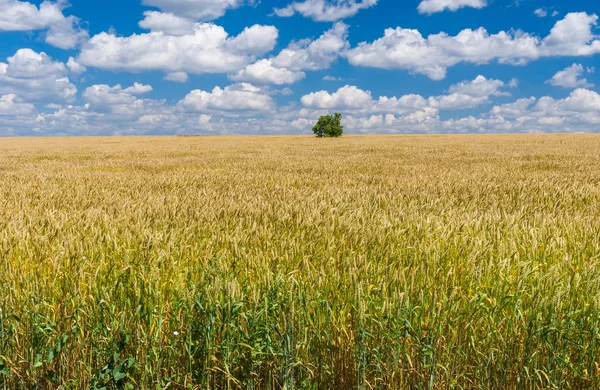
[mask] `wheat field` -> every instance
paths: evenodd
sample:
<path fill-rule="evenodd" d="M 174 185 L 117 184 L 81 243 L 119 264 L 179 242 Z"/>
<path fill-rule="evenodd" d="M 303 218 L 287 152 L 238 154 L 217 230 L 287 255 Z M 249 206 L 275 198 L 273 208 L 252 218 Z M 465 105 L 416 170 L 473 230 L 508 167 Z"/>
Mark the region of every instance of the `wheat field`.
<path fill-rule="evenodd" d="M 338 139 L 316 139 L 306 136 L 256 137 L 169 137 L 0 139 L 0 388 L 9 389 L 500 389 L 588 389 L 600 387 L 600 135 L 459 135 L 455 136 L 349 136 Z"/>

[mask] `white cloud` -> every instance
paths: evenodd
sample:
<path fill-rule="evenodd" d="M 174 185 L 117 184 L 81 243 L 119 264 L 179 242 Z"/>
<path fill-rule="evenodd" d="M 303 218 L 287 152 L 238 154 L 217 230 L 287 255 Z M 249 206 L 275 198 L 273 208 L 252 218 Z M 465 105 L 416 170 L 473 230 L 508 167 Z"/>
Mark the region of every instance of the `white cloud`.
<path fill-rule="evenodd" d="M 241 103 L 257 96 L 268 97 L 269 91 L 249 85 L 237 84 L 223 90 L 219 89 L 202 97 L 193 92 L 188 96 L 189 107 L 182 102 L 175 106 L 166 106 L 164 102 L 122 95 L 145 92 L 149 87 L 135 85 L 131 88 L 102 87 L 103 93 L 94 93 L 94 97 L 101 96 L 98 104 L 87 103 L 83 106 L 69 106 L 55 107 L 56 112 L 33 115 L 27 107 L 18 115 L 0 115 L 0 135 L 62 134 L 180 134 L 216 133 L 220 134 L 275 133 L 299 133 L 310 134 L 310 129 L 320 115 L 328 113 L 330 109 L 300 108 L 292 105 L 264 110 L 258 105 L 245 108 Z M 366 111 L 360 108 L 343 110 L 344 116 L 343 123 L 348 133 L 415 133 L 530 132 L 566 132 L 597 131 L 600 120 L 600 96 L 596 92 L 584 89 L 575 90 L 566 99 L 555 99 L 548 97 L 521 99 L 509 104 L 500 105 L 481 115 L 456 116 L 445 121 L 440 118 L 440 108 L 431 107 L 431 101 L 440 97 L 425 98 L 414 94 L 391 98 L 367 99 L 370 93 L 349 87 L 324 99 L 337 99 L 339 103 L 359 107 L 358 101 L 371 106 Z M 223 97 L 225 90 L 243 92 L 249 94 L 235 98 Z M 103 107 L 101 103 L 106 101 L 112 103 Z M 335 106 L 327 102 L 324 106 Z"/>
<path fill-rule="evenodd" d="M 115 114 L 135 115 L 137 113 L 143 113 L 147 112 L 148 106 L 158 105 L 155 101 L 138 99 L 137 96 L 151 92 L 154 89 L 149 85 L 144 85 L 139 83 L 135 83 L 127 88 L 122 88 L 120 84 L 113 87 L 106 85 L 94 85 L 87 88 L 83 93 L 83 98 L 95 112 L 109 112 Z"/>
<path fill-rule="evenodd" d="M 456 11 L 461 8 L 469 7 L 479 9 L 483 8 L 487 6 L 487 0 L 424 0 L 419 4 L 418 9 L 419 13 L 424 14 L 429 14 L 441 12 L 447 10 L 452 11 Z"/>
<path fill-rule="evenodd" d="M 456 110 L 473 108 L 490 102 L 490 96 L 509 96 L 511 94 L 501 89 L 511 86 L 500 80 L 488 79 L 480 75 L 471 81 L 465 81 L 452 85 L 449 89 L 449 94 L 440 96 L 432 97 L 428 99 L 429 106 L 436 108 L 447 110 Z"/>
<path fill-rule="evenodd" d="M 434 108 L 426 107 L 419 110 L 413 111 L 406 115 L 385 114 L 361 116 L 349 115 L 343 118 L 343 123 L 348 132 L 355 133 L 431 133 L 439 130 L 441 126 L 441 122 L 439 116 L 439 111 Z"/>
<path fill-rule="evenodd" d="M 307 40 L 302 40 L 291 44 L 272 59 L 273 65 L 279 68 L 283 68 L 294 71 L 313 70 L 320 70 L 329 68 L 349 46 L 347 41 L 348 31 L 348 27 L 345 23 L 338 22 L 329 30 L 325 32 L 317 39 L 313 41 Z"/>
<path fill-rule="evenodd" d="M 325 22 L 329 22 L 347 18 L 354 16 L 362 9 L 366 9 L 376 5 L 378 0 L 305 0 L 300 2 L 294 2 L 283 8 L 278 8 L 274 9 L 274 13 L 278 16 L 283 17 L 292 17 L 296 12 L 305 17 L 311 18 L 316 21 Z"/>
<path fill-rule="evenodd" d="M 255 55 L 261 55 L 274 49 L 278 36 L 278 31 L 274 26 L 254 25 L 251 27 L 247 27 L 238 35 L 230 39 L 227 44 L 230 49 L 241 53 L 247 53 Z"/>
<path fill-rule="evenodd" d="M 185 111 L 200 112 L 223 111 L 235 112 L 252 111 L 267 111 L 275 108 L 275 103 L 269 94 L 264 90 L 247 83 L 241 83 L 228 86 L 223 89 L 216 87 L 210 92 L 199 90 L 193 90 L 178 103 Z"/>
<path fill-rule="evenodd" d="M 600 41 L 592 34 L 592 28 L 597 25 L 598 16 L 581 13 L 571 13 L 555 25 L 548 36 L 544 39 L 519 31 L 501 32 L 490 35 L 483 27 L 476 30 L 466 29 L 454 37 L 444 33 L 434 34 L 424 38 L 418 30 L 398 28 L 385 30 L 384 36 L 371 43 L 364 42 L 347 52 L 348 61 L 354 65 L 390 69 L 405 69 L 411 72 L 424 74 L 432 79 L 439 80 L 445 78 L 447 69 L 459 63 L 485 64 L 495 60 L 501 63 L 521 65 L 541 57 L 562 56 L 588 56 L 600 52 Z"/>
<path fill-rule="evenodd" d="M 6 63 L 0 62 L 0 94 L 13 94 L 30 101 L 40 101 L 57 102 L 70 101 L 74 99 L 77 89 L 69 80 L 67 76 L 68 71 L 66 66 L 62 62 L 54 61 L 44 53 L 38 53 L 30 49 L 19 49 L 14 56 L 8 58 Z"/>
<path fill-rule="evenodd" d="M 243 2 L 243 0 L 143 0 L 143 4 L 156 7 L 173 14 L 187 18 L 191 18 L 196 20 L 207 21 L 213 20 L 223 16 L 228 9 L 233 9 L 239 7 Z"/>
<path fill-rule="evenodd" d="M 331 94 L 325 91 L 314 92 L 304 96 L 301 99 L 302 104 L 306 107 L 320 109 L 362 109 L 372 107 L 374 103 L 370 92 L 361 90 L 355 86 L 346 85 L 338 90 L 338 91 Z"/>
<path fill-rule="evenodd" d="M 549 80 L 546 82 L 552 85 L 561 87 L 565 88 L 590 87 L 594 85 L 589 83 L 587 79 L 581 77 L 585 73 L 591 73 L 594 71 L 590 68 L 586 69 L 580 64 L 573 64 L 573 65 L 565 69 L 558 72 Z"/>
<path fill-rule="evenodd" d="M 150 92 L 154 90 L 153 89 L 152 86 L 139 83 L 135 82 L 131 87 L 126 88 L 122 90 L 125 93 L 134 95 L 145 94 Z"/>
<path fill-rule="evenodd" d="M 9 116 L 28 115 L 32 114 L 35 110 L 34 104 L 26 103 L 21 103 L 17 101 L 17 96 L 13 94 L 9 94 L 0 96 L 0 116 Z"/>
<path fill-rule="evenodd" d="M 173 73 L 169 73 L 163 78 L 166 80 L 175 82 L 180 83 L 184 83 L 188 81 L 188 74 L 184 72 L 171 72 Z"/>
<path fill-rule="evenodd" d="M 597 36 L 593 34 L 592 29 L 598 25 L 598 16 L 594 14 L 590 15 L 581 12 L 579 13 L 568 13 L 565 18 L 557 22 L 547 37 L 543 39 L 540 49 L 541 55 L 549 57 L 556 56 L 587 56 L 600 53 L 600 41 Z"/>
<path fill-rule="evenodd" d="M 71 72 L 77 74 L 79 74 L 84 72 L 88 69 L 86 67 L 80 64 L 72 57 L 71 56 L 66 64 L 66 65 Z"/>
<path fill-rule="evenodd" d="M 568 116 L 576 113 L 595 112 L 600 113 L 600 95 L 593 91 L 586 89 L 580 88 L 571 92 L 570 96 L 561 100 L 556 100 L 550 97 L 546 97 L 539 99 L 533 110 L 554 116 Z"/>
<path fill-rule="evenodd" d="M 499 90 L 505 86 L 505 83 L 500 80 L 488 79 L 483 76 L 479 75 L 474 80 L 461 82 L 450 87 L 449 92 L 468 95 L 477 97 L 486 96 L 484 97 L 493 96 L 506 96 L 511 94 Z"/>
<path fill-rule="evenodd" d="M 146 11 L 144 14 L 144 19 L 138 23 L 141 28 L 142 28 L 157 32 L 163 32 L 170 35 L 190 35 L 194 33 L 195 23 L 191 20 L 168 13 L 153 11 Z"/>
<path fill-rule="evenodd" d="M 262 59 L 253 64 L 245 66 L 247 67 L 239 71 L 235 74 L 230 76 L 231 80 L 242 81 L 246 81 L 257 84 L 275 84 L 279 85 L 288 84 L 292 84 L 306 77 L 305 72 L 294 72 L 286 69 L 273 66 L 272 60 Z"/>
<path fill-rule="evenodd" d="M 324 82 L 325 81 L 342 81 L 345 79 L 338 77 L 336 77 L 331 75 L 327 75 L 323 77 Z"/>
<path fill-rule="evenodd" d="M 226 73 L 239 70 L 255 60 L 257 56 L 272 50 L 276 43 L 278 31 L 275 27 L 256 25 L 247 28 L 237 36 L 231 38 L 222 27 L 209 23 L 194 25 L 194 34 L 178 36 L 170 35 L 161 32 L 152 32 L 145 34 L 135 34 L 128 37 L 120 37 L 104 32 L 94 36 L 83 46 L 77 61 L 83 65 L 110 70 L 124 70 L 134 72 L 156 70 L 164 71 L 168 73 L 183 72 L 195 74 L 210 73 Z"/>
<path fill-rule="evenodd" d="M 49 1 L 43 1 L 39 7 L 29 2 L 14 0 L 0 0 L 0 31 L 29 31 L 44 30 L 46 43 L 59 48 L 66 49 L 71 49 L 77 46 L 81 40 L 87 38 L 87 32 L 79 27 L 79 19 L 74 16 L 64 16 L 63 9 L 67 7 L 67 2 L 60 0 L 55 2 Z"/>
<path fill-rule="evenodd" d="M 587 89 L 580 88 L 573 91 L 567 98 L 558 100 L 547 96 L 537 99 L 533 97 L 528 99 L 521 99 L 514 103 L 494 107 L 490 112 L 493 118 L 506 121 L 508 131 L 548 132 L 555 131 L 563 132 L 586 131 L 596 131 L 600 121 L 600 94 Z"/>
<path fill-rule="evenodd" d="M 288 87 L 286 87 L 279 90 L 273 90 L 273 95 L 277 95 L 288 96 L 293 94 L 294 92 L 293 90 Z"/>
<path fill-rule="evenodd" d="M 500 89 L 505 87 L 505 83 L 499 80 L 488 79 L 479 75 L 475 80 L 456 84 L 450 87 L 448 95 L 433 96 L 426 99 L 420 95 L 412 94 L 396 97 L 381 96 L 377 101 L 373 99 L 370 91 L 365 91 L 355 86 L 346 85 L 333 93 L 325 91 L 313 92 L 302 97 L 301 102 L 304 107 L 314 109 L 355 111 L 363 113 L 380 113 L 405 114 L 413 112 L 419 112 L 427 108 L 435 110 L 456 110 L 473 108 L 489 102 L 491 96 L 505 96 L 510 95 Z"/>
<path fill-rule="evenodd" d="M 542 7 L 534 10 L 534 14 L 538 17 L 540 18 L 544 18 L 550 15 L 553 17 L 559 16 L 559 12 L 556 10 L 549 9 L 546 7 Z"/>
<path fill-rule="evenodd" d="M 140 23 L 154 30 L 149 33 L 122 37 L 107 33 L 102 33 L 93 37 L 84 45 L 76 62 L 82 66 L 95 67 L 110 70 L 123 70 L 135 72 L 153 70 L 160 70 L 167 73 L 166 80 L 185 82 L 184 73 L 228 73 L 230 78 L 237 81 L 246 81 L 259 84 L 292 84 L 306 77 L 304 70 L 318 70 L 328 68 L 349 46 L 347 41 L 348 25 L 338 22 L 314 41 L 307 39 L 292 43 L 273 58 L 256 60 L 274 48 L 279 32 L 275 27 L 257 25 L 247 28 L 237 36 L 230 38 L 223 28 L 210 23 L 194 24 L 194 33 L 186 35 L 173 35 L 185 32 L 188 27 L 178 28 L 181 18 L 157 12 L 147 12 L 145 20 Z M 153 26 L 142 22 L 153 19 Z M 160 19 L 167 16 L 166 21 Z"/>
<path fill-rule="evenodd" d="M 398 97 L 388 97 L 384 96 L 380 97 L 376 103 L 376 109 L 380 112 L 401 114 L 401 115 L 414 113 L 422 110 L 428 108 L 428 105 L 435 99 L 431 98 L 429 100 L 418 94 L 409 94 Z M 437 113 L 437 108 L 435 110 Z"/>
<path fill-rule="evenodd" d="M 586 89 L 579 89 L 572 92 L 570 96 L 564 99 L 556 100 L 550 97 L 520 99 L 513 103 L 494 107 L 488 114 L 484 114 L 479 117 L 470 116 L 453 118 L 445 121 L 440 120 L 438 113 L 433 107 L 416 111 L 403 115 L 392 114 L 366 115 L 357 116 L 353 114 L 347 115 L 345 124 L 351 132 L 430 132 L 441 133 L 486 132 L 500 133 L 513 132 L 578 132 L 597 131 L 600 120 L 600 94 Z"/>
<path fill-rule="evenodd" d="M 430 97 L 428 100 L 429 105 L 434 108 L 437 108 L 447 110 L 458 110 L 472 108 L 476 107 L 488 101 L 488 96 L 472 96 L 464 94 L 452 93 L 453 94 L 439 96 L 435 97 Z"/>
<path fill-rule="evenodd" d="M 525 111 L 533 104 L 538 100 L 534 97 L 528 98 L 520 99 L 515 102 L 493 107 L 491 111 L 492 115 L 498 115 L 506 117 L 514 118 L 520 116 Z"/>
<path fill-rule="evenodd" d="M 50 113 L 41 112 L 36 117 L 21 117 L 21 126 L 27 126 L 33 134 L 87 134 L 108 135 L 117 134 L 132 127 L 142 115 L 167 115 L 173 111 L 172 107 L 166 107 L 163 100 L 141 99 L 136 96 L 151 92 L 152 86 L 135 83 L 131 87 L 123 88 L 119 85 L 112 87 L 105 85 L 93 85 L 86 89 L 83 94 L 84 105 L 69 105 L 65 106 L 47 105 L 46 107 L 56 110 Z M 137 126 L 135 132 L 143 135 L 148 129 L 141 126 Z M 173 129 L 168 123 L 164 129 Z"/>

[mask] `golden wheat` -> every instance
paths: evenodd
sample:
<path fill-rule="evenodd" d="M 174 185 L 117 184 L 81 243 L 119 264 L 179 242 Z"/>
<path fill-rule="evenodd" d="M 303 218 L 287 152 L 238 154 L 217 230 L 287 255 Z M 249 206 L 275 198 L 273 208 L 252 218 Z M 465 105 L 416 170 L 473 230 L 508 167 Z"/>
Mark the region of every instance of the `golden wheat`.
<path fill-rule="evenodd" d="M 320 140 L 309 137 L 191 137 L 0 139 L 0 384 L 7 388 L 163 388 L 296 389 L 598 388 L 600 384 L 600 137 L 589 135 L 499 136 L 359 136 Z"/>

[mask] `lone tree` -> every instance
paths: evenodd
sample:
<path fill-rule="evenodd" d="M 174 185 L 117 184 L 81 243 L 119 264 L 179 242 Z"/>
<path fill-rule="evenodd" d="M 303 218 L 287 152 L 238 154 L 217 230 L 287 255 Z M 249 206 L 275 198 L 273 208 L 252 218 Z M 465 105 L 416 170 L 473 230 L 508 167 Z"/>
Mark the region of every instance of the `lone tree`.
<path fill-rule="evenodd" d="M 342 114 L 338 113 L 333 114 L 335 115 L 328 115 L 320 117 L 317 123 L 313 128 L 313 131 L 317 137 L 321 138 L 326 137 L 338 137 L 342 136 L 343 132 L 343 127 L 341 124 Z"/>

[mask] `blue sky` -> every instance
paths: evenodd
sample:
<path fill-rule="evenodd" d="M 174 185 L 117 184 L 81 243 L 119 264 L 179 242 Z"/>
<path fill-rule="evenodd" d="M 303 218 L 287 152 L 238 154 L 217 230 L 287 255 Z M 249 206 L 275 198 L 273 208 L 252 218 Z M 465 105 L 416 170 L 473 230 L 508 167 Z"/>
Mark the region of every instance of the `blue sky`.
<path fill-rule="evenodd" d="M 598 92 L 600 55 L 599 2 L 582 1 L 500 0 L 107 0 L 36 1 L 0 0 L 0 136 L 40 135 L 219 134 L 307 134 L 319 115 L 342 111 L 347 133 L 435 133 L 594 132 L 600 130 L 600 96 Z"/>

